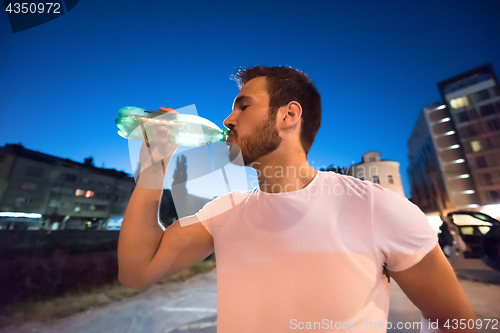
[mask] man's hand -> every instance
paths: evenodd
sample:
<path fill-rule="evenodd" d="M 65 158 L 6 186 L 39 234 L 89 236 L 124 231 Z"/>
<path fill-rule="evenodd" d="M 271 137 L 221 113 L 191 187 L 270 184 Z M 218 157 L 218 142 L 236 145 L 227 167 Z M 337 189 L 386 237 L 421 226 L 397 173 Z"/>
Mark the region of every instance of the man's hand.
<path fill-rule="evenodd" d="M 158 126 L 154 121 L 147 121 L 142 127 L 144 137 L 144 141 L 141 148 L 139 157 L 140 165 L 140 172 L 139 179 L 136 179 L 138 186 L 148 189 L 162 189 L 167 165 L 179 145 L 169 142 L 168 129 L 164 126 Z M 159 107 L 159 111 L 165 113 L 179 113 L 171 108 Z M 161 119 L 161 115 L 156 117 Z"/>

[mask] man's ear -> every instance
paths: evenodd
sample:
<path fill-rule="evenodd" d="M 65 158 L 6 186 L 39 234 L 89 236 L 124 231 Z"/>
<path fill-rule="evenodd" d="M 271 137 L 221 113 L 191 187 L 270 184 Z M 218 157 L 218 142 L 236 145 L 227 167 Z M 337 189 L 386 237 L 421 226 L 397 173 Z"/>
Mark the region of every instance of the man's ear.
<path fill-rule="evenodd" d="M 277 122 L 285 129 L 292 129 L 296 127 L 300 123 L 302 112 L 302 108 L 299 102 L 294 101 L 290 101 L 286 106 L 281 107 L 278 113 L 279 119 L 278 117 Z"/>

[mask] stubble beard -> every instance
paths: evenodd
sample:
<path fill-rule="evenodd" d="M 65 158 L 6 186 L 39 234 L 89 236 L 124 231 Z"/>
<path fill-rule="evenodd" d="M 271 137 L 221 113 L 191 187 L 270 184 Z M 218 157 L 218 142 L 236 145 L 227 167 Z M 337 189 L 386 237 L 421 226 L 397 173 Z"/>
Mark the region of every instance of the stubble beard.
<path fill-rule="evenodd" d="M 256 130 L 253 135 L 240 137 L 237 146 L 240 148 L 244 166 L 249 166 L 261 157 L 266 155 L 276 150 L 279 146 L 282 140 L 276 128 L 276 121 L 275 117 L 268 116 Z M 234 161 L 239 152 L 235 147 L 231 147 L 229 154 L 230 154 L 230 160 Z"/>

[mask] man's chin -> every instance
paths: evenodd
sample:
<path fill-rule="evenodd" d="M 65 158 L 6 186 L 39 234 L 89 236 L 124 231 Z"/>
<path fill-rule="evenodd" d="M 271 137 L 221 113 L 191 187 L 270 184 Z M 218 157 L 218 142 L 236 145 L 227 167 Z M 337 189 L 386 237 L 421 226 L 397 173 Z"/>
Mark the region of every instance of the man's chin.
<path fill-rule="evenodd" d="M 231 143 L 227 143 L 226 141 L 226 145 L 228 146 L 228 157 L 231 163 L 235 165 L 241 166 L 245 166 L 246 165 L 240 148 L 237 144 Z"/>

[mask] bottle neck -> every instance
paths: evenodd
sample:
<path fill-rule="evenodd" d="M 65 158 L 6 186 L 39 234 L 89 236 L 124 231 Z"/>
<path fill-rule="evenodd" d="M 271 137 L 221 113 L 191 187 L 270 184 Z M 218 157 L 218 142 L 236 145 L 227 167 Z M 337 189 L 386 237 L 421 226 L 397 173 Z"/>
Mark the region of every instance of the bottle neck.
<path fill-rule="evenodd" d="M 223 134 L 222 140 L 220 140 L 224 142 L 227 141 L 230 131 L 229 129 L 223 129 L 222 136 Z"/>

